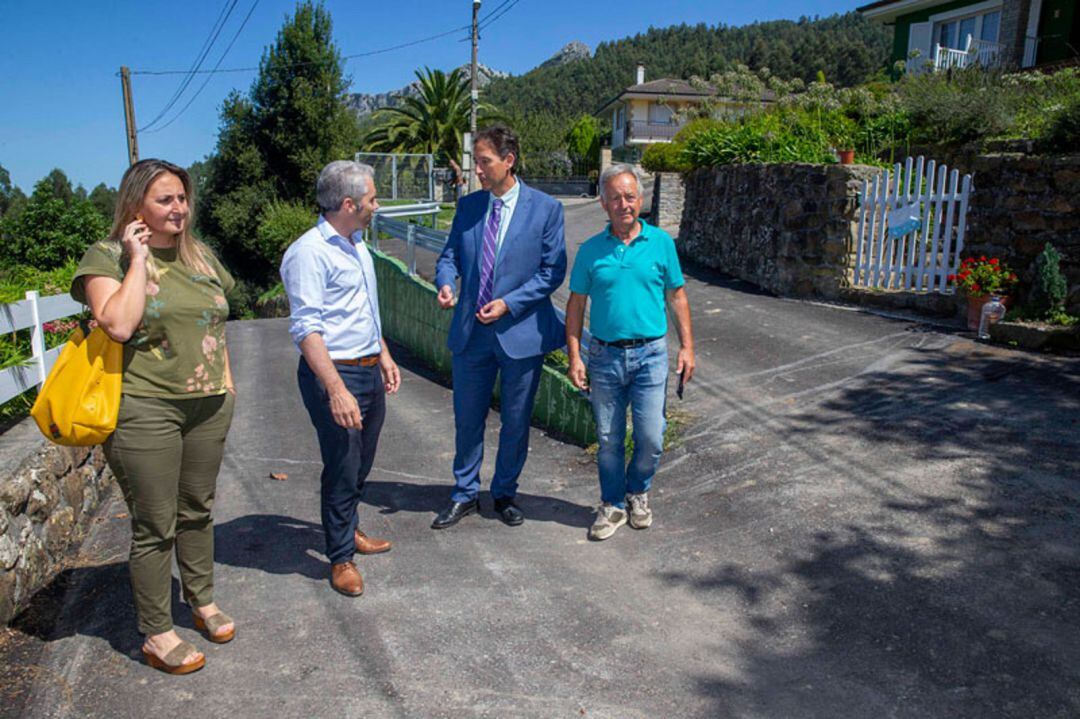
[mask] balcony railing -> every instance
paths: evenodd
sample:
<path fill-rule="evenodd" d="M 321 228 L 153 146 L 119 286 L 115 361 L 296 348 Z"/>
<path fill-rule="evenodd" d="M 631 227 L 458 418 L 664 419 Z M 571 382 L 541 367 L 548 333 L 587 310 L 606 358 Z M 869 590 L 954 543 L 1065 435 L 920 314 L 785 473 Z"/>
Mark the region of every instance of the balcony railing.
<path fill-rule="evenodd" d="M 938 71 L 953 69 L 964 69 L 972 66 L 991 67 L 998 66 L 1005 58 L 1005 46 L 999 43 L 980 40 L 975 40 L 968 36 L 967 49 L 955 49 L 936 44 L 934 55 L 934 69 Z"/>
<path fill-rule="evenodd" d="M 629 121 L 627 125 L 626 137 L 628 141 L 639 140 L 649 141 L 666 140 L 671 140 L 683 126 L 684 123 L 657 123 L 645 121 Z"/>

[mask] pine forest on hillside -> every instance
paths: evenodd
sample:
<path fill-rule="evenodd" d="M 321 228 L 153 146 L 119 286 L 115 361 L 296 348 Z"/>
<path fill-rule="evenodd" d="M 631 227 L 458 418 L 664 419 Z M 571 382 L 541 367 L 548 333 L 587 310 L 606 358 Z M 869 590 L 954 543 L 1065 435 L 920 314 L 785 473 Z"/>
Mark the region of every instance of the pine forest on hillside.
<path fill-rule="evenodd" d="M 714 73 L 732 69 L 737 64 L 747 65 L 754 71 L 766 68 L 773 74 L 786 79 L 798 78 L 810 83 L 821 71 L 833 85 L 852 86 L 885 69 L 892 42 L 892 29 L 872 24 L 853 12 L 820 19 L 802 18 L 797 21 L 768 21 L 740 27 L 697 25 L 680 25 L 652 29 L 629 38 L 599 44 L 593 57 L 555 66 L 536 69 L 520 76 L 494 80 L 484 92 L 484 100 L 505 113 L 521 116 L 543 111 L 565 118 L 593 112 L 634 82 L 634 67 L 640 62 L 646 65 L 646 81 L 663 77 L 688 79 L 694 76 L 707 78 Z"/>

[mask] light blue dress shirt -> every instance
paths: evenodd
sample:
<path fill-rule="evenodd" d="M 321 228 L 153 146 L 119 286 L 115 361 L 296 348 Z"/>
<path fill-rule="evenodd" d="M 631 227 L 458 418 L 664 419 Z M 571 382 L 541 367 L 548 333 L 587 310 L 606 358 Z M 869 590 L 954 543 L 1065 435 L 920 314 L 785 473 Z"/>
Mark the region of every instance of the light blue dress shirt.
<path fill-rule="evenodd" d="M 496 242 L 496 259 L 500 251 L 513 215 L 520 192 L 520 182 L 515 178 L 514 186 L 500 197 L 490 196 L 487 210 L 482 227 L 486 227 L 491 214 L 494 199 L 499 199 L 504 202 L 500 212 L 500 219 Z"/>
<path fill-rule="evenodd" d="M 381 351 L 381 326 L 375 272 L 372 256 L 357 232 L 351 240 L 343 237 L 321 215 L 317 225 L 291 244 L 283 258 L 280 271 L 290 304 L 290 334 L 297 348 L 305 337 L 314 332 L 321 334 L 332 359 L 350 359 L 377 354 Z"/>

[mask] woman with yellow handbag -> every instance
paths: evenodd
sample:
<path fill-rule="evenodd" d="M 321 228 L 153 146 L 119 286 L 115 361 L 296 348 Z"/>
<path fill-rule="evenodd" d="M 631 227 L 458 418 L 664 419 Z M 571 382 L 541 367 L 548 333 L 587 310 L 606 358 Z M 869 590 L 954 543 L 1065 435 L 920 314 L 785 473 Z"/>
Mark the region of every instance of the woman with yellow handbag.
<path fill-rule="evenodd" d="M 225 440 L 233 414 L 234 394 L 225 342 L 225 324 L 229 309 L 225 297 L 235 282 L 208 248 L 192 236 L 192 185 L 188 172 L 171 163 L 150 159 L 131 165 L 121 181 L 110 237 L 91 246 L 82 258 L 70 291 L 74 299 L 88 304 L 98 325 L 124 348 L 120 407 L 115 430 L 103 447 L 128 505 L 133 533 L 129 563 L 140 632 L 147 636 L 141 650 L 150 666 L 178 675 L 200 669 L 206 660 L 193 644 L 181 640 L 173 628 L 171 606 L 171 565 L 175 550 L 185 600 L 191 605 L 195 626 L 214 642 L 228 642 L 235 634 L 233 620 L 218 610 L 213 598 L 213 530 L 211 513 Z"/>

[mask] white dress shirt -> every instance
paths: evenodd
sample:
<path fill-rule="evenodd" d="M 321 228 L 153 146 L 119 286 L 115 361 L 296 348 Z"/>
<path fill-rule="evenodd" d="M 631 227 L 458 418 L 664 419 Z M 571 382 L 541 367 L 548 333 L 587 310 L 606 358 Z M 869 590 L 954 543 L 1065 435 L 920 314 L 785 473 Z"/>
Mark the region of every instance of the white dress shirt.
<path fill-rule="evenodd" d="M 373 258 L 357 232 L 350 240 L 342 237 L 324 217 L 320 216 L 318 224 L 290 245 L 283 258 L 280 271 L 290 304 L 290 334 L 297 348 L 305 337 L 313 332 L 321 333 L 331 359 L 350 359 L 377 354 L 381 351 L 381 324 Z"/>

